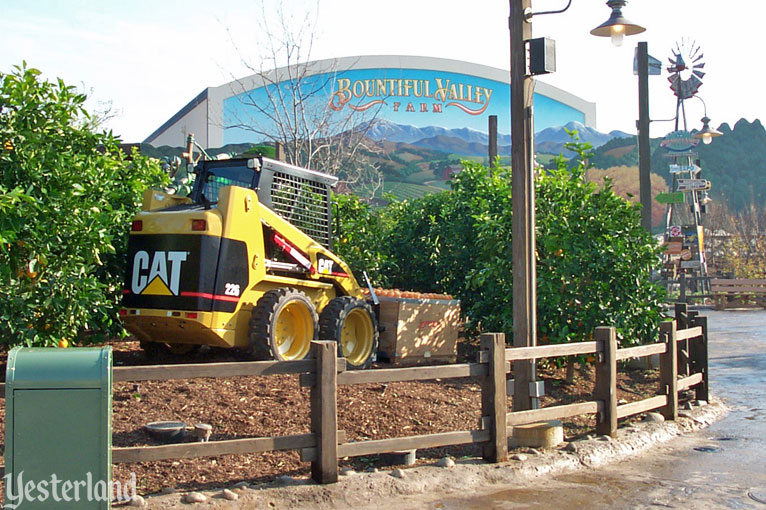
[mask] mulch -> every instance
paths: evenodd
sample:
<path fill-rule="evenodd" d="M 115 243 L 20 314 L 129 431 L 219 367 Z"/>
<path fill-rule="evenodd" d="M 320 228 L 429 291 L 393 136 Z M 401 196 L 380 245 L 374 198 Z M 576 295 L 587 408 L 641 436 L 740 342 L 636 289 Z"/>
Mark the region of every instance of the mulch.
<path fill-rule="evenodd" d="M 133 446 L 161 444 L 145 432 L 145 423 L 164 420 L 184 421 L 187 425 L 206 422 L 214 427 L 210 441 L 310 433 L 309 389 L 300 387 L 297 374 L 268 376 L 115 383 L 113 390 L 113 446 Z M 481 389 L 477 378 L 340 386 L 338 397 L 338 429 L 344 430 L 348 441 L 389 438 L 478 428 L 481 411 Z M 304 477 L 310 475 L 310 464 L 301 462 L 297 451 L 114 465 L 114 480 L 129 480 L 131 472 L 136 474 L 139 493 L 156 493 L 167 487 L 180 490 L 216 488 L 244 481 L 252 483 L 268 482 L 281 475 Z M 587 364 L 576 371 L 572 385 L 565 382 L 566 368 L 542 364 L 538 373 L 545 382 L 545 396 L 541 401 L 544 406 L 591 400 L 594 386 L 594 368 Z M 149 361 L 135 341 L 113 342 L 115 366 L 246 360 L 236 352 L 212 349 L 181 359 L 166 354 Z M 656 395 L 659 386 L 657 370 L 621 370 L 619 374 L 618 399 L 630 402 Z M 418 450 L 418 462 L 429 462 L 447 455 L 457 458 L 480 457 L 480 449 L 474 445 Z M 595 417 L 585 416 L 564 421 L 566 440 L 594 433 Z M 341 465 L 359 471 L 383 465 L 378 455 L 340 460 Z M 460 339 L 459 361 L 474 360 L 477 344 Z M 4 433 L 4 409 L 0 421 L 0 433 Z M 382 363 L 373 367 L 388 368 Z M 508 397 L 509 410 L 513 400 Z"/>

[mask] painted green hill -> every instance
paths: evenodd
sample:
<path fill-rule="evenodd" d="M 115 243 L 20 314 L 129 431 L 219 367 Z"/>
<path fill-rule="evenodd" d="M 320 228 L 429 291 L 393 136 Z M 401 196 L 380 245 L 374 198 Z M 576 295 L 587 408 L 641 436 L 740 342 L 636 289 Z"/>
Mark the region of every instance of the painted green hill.
<path fill-rule="evenodd" d="M 766 209 L 766 188 L 761 185 L 766 175 L 766 130 L 759 120 L 749 121 L 741 119 L 732 128 L 727 124 L 723 124 L 718 128 L 723 134 L 708 145 L 700 144 L 694 149 L 698 153 L 702 172 L 701 177 L 711 181 L 711 198 L 725 204 L 733 211 L 741 211 L 752 206 L 758 209 Z M 637 141 L 636 137 L 614 139 L 595 150 L 591 162 L 598 168 L 604 169 L 619 166 L 638 166 Z M 651 139 L 651 171 L 663 177 L 670 184 L 668 151 L 660 146 L 661 138 Z"/>

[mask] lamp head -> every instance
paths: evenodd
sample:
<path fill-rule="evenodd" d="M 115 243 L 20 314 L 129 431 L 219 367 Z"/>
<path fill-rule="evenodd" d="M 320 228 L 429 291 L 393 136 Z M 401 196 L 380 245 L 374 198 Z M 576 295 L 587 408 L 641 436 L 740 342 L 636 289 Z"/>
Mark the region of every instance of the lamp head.
<path fill-rule="evenodd" d="M 701 120 L 703 124 L 703 128 L 692 136 L 697 139 L 701 139 L 704 144 L 710 144 L 715 136 L 716 137 L 722 136 L 721 132 L 709 126 L 710 118 L 705 115 Z"/>
<path fill-rule="evenodd" d="M 624 36 L 628 36 L 638 34 L 643 32 L 647 29 L 641 26 L 631 22 L 624 17 L 621 10 L 627 2 L 626 0 L 609 0 L 606 5 L 613 9 L 608 20 L 589 32 L 593 35 L 603 37 L 611 37 L 612 43 L 616 46 L 621 46 L 623 41 Z"/>

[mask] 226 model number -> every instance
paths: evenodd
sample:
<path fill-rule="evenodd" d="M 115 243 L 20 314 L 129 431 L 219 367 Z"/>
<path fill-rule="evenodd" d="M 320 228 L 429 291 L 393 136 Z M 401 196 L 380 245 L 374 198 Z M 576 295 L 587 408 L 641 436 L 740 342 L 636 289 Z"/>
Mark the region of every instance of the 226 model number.
<path fill-rule="evenodd" d="M 230 283 L 226 283 L 225 286 L 224 294 L 228 296 L 233 296 L 237 297 L 240 296 L 240 285 L 238 284 Z"/>

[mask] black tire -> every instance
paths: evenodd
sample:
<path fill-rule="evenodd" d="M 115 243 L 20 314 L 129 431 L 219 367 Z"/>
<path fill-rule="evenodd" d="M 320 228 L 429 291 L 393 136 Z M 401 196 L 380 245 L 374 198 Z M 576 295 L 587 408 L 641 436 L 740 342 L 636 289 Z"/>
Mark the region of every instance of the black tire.
<path fill-rule="evenodd" d="M 164 352 L 162 343 L 153 342 L 149 341 L 141 341 L 140 346 L 144 353 L 147 359 L 153 359 L 159 356 Z"/>
<path fill-rule="evenodd" d="M 181 344 L 160 342 L 144 341 L 140 341 L 140 348 L 144 351 L 147 358 L 152 359 L 164 355 L 176 356 L 180 357 L 185 356 L 190 356 L 195 354 L 200 350 L 201 346 L 197 344 Z"/>
<path fill-rule="evenodd" d="M 176 356 L 189 356 L 194 355 L 198 353 L 202 345 L 196 344 L 170 343 L 163 344 L 169 354 Z"/>
<path fill-rule="evenodd" d="M 258 301 L 252 312 L 249 324 L 249 343 L 251 355 L 258 359 L 267 359 L 271 358 L 282 361 L 304 359 L 310 354 L 310 342 L 316 338 L 318 319 L 314 306 L 305 294 L 298 290 L 289 288 L 281 288 L 266 292 Z"/>
<path fill-rule="evenodd" d="M 370 366 L 377 351 L 379 335 L 377 318 L 371 306 L 365 301 L 349 296 L 342 296 L 334 299 L 321 311 L 319 322 L 321 340 L 335 340 L 338 344 L 338 357 L 346 357 L 348 368 L 357 369 L 364 369 Z"/>

